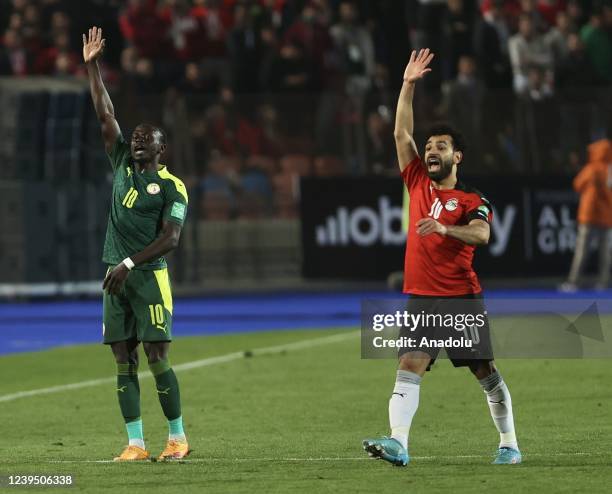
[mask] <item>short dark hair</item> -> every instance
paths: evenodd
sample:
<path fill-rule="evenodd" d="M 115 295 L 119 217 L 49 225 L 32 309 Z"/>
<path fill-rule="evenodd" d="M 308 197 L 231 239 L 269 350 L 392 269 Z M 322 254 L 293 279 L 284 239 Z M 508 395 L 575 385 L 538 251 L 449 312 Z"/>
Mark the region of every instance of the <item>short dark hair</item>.
<path fill-rule="evenodd" d="M 443 135 L 448 135 L 451 137 L 452 141 L 453 150 L 462 152 L 464 155 L 467 147 L 465 139 L 463 135 L 457 130 L 448 123 L 440 122 L 442 123 L 436 123 L 431 126 L 427 132 L 426 141 L 432 136 Z"/>
<path fill-rule="evenodd" d="M 162 128 L 152 123 L 148 122 L 142 122 L 135 127 L 148 127 L 153 131 L 151 132 L 156 133 L 159 135 L 160 143 L 166 145 L 167 143 L 167 139 L 166 134 Z"/>

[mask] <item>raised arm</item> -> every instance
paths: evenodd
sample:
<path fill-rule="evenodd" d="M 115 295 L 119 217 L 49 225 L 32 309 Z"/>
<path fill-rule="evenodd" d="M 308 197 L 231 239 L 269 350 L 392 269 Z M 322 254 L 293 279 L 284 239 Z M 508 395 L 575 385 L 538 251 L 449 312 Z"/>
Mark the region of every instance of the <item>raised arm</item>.
<path fill-rule="evenodd" d="M 403 171 L 406 167 L 414 158 L 418 156 L 418 152 L 413 137 L 414 123 L 413 110 L 412 105 L 416 81 L 420 79 L 431 70 L 428 66 L 434 55 L 427 49 L 421 49 L 418 54 L 414 50 L 411 54 L 409 62 L 404 72 L 403 83 L 397 104 L 395 127 L 394 134 L 400 170 Z"/>
<path fill-rule="evenodd" d="M 102 135 L 107 153 L 111 152 L 112 148 L 121 132 L 118 124 L 115 118 L 113 105 L 102 80 L 97 60 L 102 55 L 105 44 L 105 39 L 102 39 L 102 29 L 95 27 L 89 29 L 88 36 L 83 33 L 83 57 L 86 64 L 92 98 L 97 116 L 101 126 Z"/>

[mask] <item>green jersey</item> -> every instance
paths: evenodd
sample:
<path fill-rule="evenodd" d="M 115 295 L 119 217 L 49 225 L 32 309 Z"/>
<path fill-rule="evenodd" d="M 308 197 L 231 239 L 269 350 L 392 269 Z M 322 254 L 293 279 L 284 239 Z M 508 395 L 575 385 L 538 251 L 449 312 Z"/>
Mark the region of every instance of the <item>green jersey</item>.
<path fill-rule="evenodd" d="M 142 250 L 154 241 L 161 231 L 163 221 L 171 221 L 182 226 L 186 217 L 188 200 L 187 191 L 182 181 L 168 172 L 165 166 L 156 171 L 138 173 L 132 164 L 130 147 L 120 135 L 109 155 L 113 171 L 113 184 L 111 205 L 103 253 L 103 262 L 114 265 Z M 147 270 L 165 269 L 166 263 L 164 256 L 140 265 L 134 269 Z"/>

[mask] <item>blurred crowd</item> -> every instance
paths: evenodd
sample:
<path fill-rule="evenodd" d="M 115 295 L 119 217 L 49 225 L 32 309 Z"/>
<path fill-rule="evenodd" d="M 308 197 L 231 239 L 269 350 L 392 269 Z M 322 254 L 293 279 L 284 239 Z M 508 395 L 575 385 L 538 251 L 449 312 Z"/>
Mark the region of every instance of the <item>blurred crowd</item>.
<path fill-rule="evenodd" d="M 149 115 L 169 131 L 174 159 L 188 176 L 198 177 L 202 188 L 227 199 L 229 211 L 236 201 L 232 185 L 252 170 L 252 186 L 256 191 L 276 190 L 276 197 L 286 196 L 290 215 L 296 175 L 395 171 L 392 132 L 395 105 L 403 70 L 412 49 L 428 46 L 437 54 L 416 103 L 418 126 L 447 117 L 465 133 L 471 149 L 467 157 L 478 165 L 474 171 L 506 169 L 521 172 L 571 171 L 580 164 L 585 145 L 610 130 L 612 71 L 612 2 L 593 0 L 101 0 L 0 0 L 0 75 L 85 77 L 80 55 L 81 35 L 91 24 L 103 27 L 107 47 L 102 66 L 104 79 L 121 95 L 126 115 Z"/>

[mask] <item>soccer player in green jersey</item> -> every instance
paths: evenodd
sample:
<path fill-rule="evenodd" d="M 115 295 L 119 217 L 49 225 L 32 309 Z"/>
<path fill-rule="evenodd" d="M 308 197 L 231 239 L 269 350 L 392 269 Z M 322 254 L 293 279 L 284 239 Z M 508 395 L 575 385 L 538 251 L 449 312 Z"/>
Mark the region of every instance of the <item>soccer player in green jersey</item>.
<path fill-rule="evenodd" d="M 103 51 L 105 43 L 101 29 L 94 27 L 83 38 L 83 56 L 87 69 L 94 106 L 99 121 L 105 146 L 113 171 L 112 199 L 103 253 L 103 262 L 109 266 L 103 284 L 103 343 L 110 345 L 117 364 L 117 392 L 120 408 L 126 424 L 129 444 L 115 461 L 146 460 L 149 456 L 144 441 L 140 407 L 140 390 L 138 378 L 138 344 L 142 342 L 150 369 L 155 379 L 160 403 L 169 425 L 168 443 L 158 459 L 178 459 L 187 456 L 189 450 L 182 423 L 179 388 L 176 376 L 168 361 L 169 344 L 172 338 L 172 294 L 164 255 L 177 247 L 187 210 L 188 197 L 184 184 L 158 161 L 166 148 L 166 139 L 162 130 L 149 124 L 139 124 L 133 132 L 130 145 L 125 141 L 115 117 L 113 105 L 103 83 L 97 61 Z"/>

